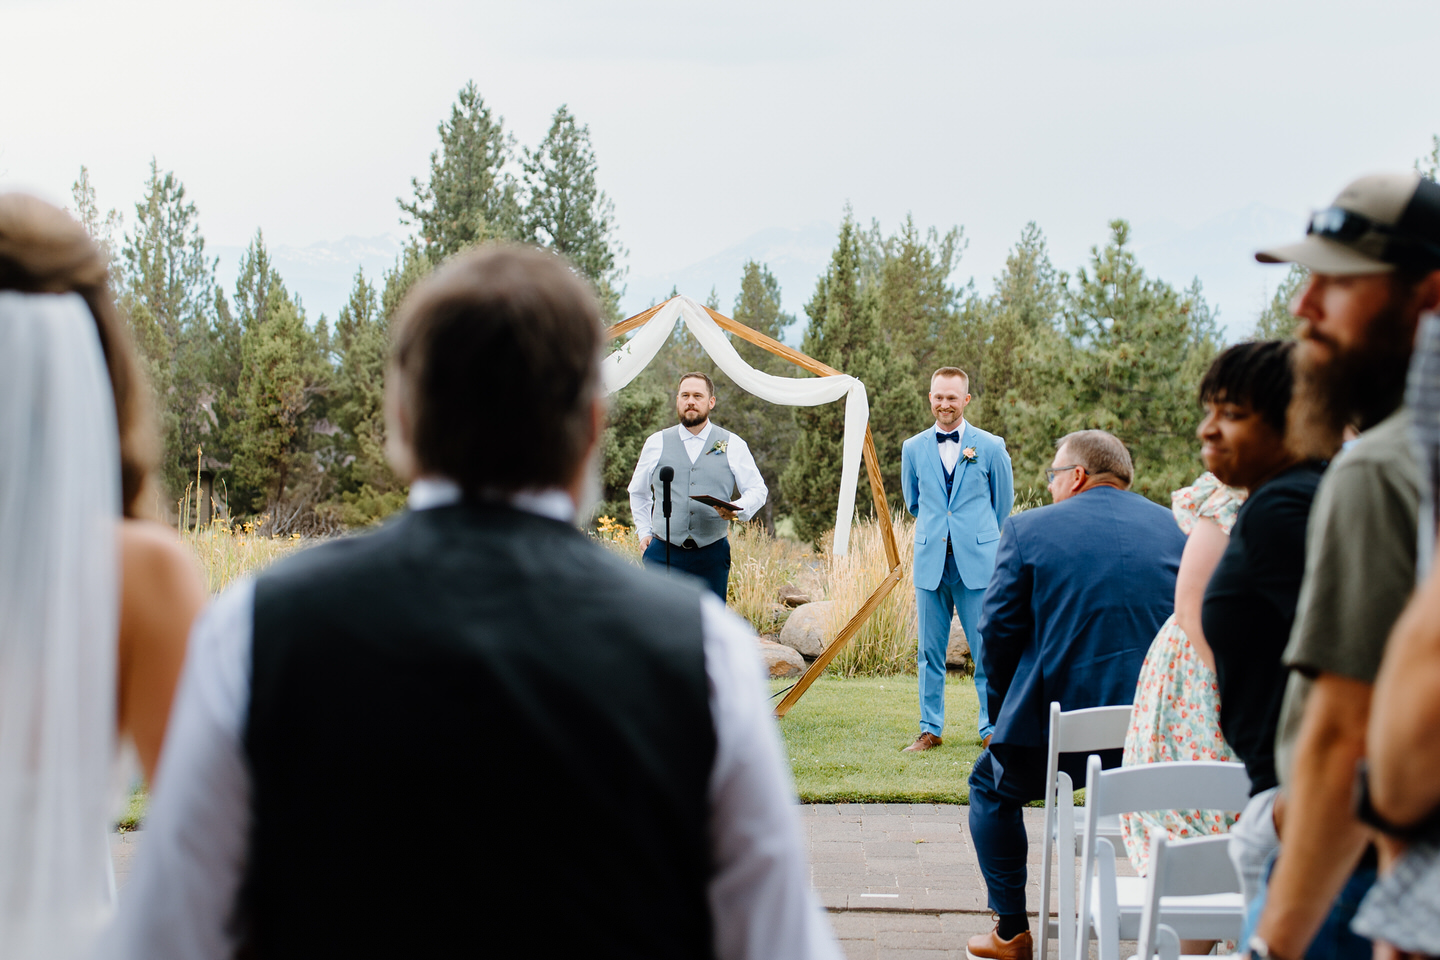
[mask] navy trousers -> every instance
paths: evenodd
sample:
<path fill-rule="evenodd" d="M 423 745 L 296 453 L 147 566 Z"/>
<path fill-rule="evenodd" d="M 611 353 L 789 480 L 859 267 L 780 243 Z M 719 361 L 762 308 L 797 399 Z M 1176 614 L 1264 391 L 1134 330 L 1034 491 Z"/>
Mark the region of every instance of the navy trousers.
<path fill-rule="evenodd" d="M 999 745 L 1005 757 L 1003 768 L 990 749 L 983 751 L 975 763 L 969 781 L 970 790 L 968 824 L 982 876 L 986 884 L 990 910 L 1002 915 L 1026 914 L 1025 886 L 1027 871 L 1028 840 L 1022 814 L 1024 804 L 1045 798 L 1046 749 Z M 1089 756 L 1082 754 L 1061 754 L 1059 767 L 1071 776 L 1073 782 L 1084 783 L 1084 770 Z M 1122 750 L 1099 751 L 1103 767 L 1109 769 L 1121 764 Z"/>
<path fill-rule="evenodd" d="M 973 767 L 969 782 L 969 828 L 982 875 L 986 883 L 989 908 L 999 915 L 1020 915 L 1026 913 L 1025 888 L 1027 873 L 1028 840 L 1022 814 L 1024 805 L 1033 800 L 1043 799 L 1044 760 L 1042 755 L 1039 776 L 1015 776 L 1019 770 L 1007 770 L 1002 784 L 992 752 L 988 749 L 982 752 Z"/>
<path fill-rule="evenodd" d="M 728 538 L 723 538 L 709 545 L 688 550 L 671 543 L 669 550 L 670 569 L 700 578 L 724 603 L 727 599 L 729 574 L 731 563 L 731 552 Z M 645 565 L 664 569 L 666 565 L 666 542 L 655 536 L 643 553 L 642 560 Z"/>

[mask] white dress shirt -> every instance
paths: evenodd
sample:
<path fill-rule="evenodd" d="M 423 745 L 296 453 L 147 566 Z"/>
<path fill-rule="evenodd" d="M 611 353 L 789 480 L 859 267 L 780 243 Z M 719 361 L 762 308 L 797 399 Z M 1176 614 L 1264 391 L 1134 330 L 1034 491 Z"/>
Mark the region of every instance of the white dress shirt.
<path fill-rule="evenodd" d="M 953 443 L 947 441 L 942 443 L 937 441 L 940 457 L 947 472 L 953 472 L 957 464 L 964 444 L 965 432 L 968 425 L 963 418 L 958 427 L 953 431 L 942 430 L 937 421 L 934 426 L 935 434 L 954 432 L 959 431 L 959 442 Z"/>
<path fill-rule="evenodd" d="M 642 541 L 653 534 L 652 513 L 654 498 L 650 480 L 662 454 L 664 430 L 649 436 L 644 445 L 631 480 L 627 488 L 637 537 Z M 744 521 L 751 519 L 768 498 L 768 490 L 745 440 L 730 432 L 725 456 L 740 493 L 735 502 L 741 507 L 737 519 Z M 666 429 L 677 431 L 692 464 L 707 450 L 712 424 L 709 420 L 697 435 L 681 424 Z"/>
<path fill-rule="evenodd" d="M 232 957 L 236 946 L 229 925 L 246 865 L 251 814 L 250 778 L 243 747 L 250 683 L 254 581 L 246 577 L 229 588 L 202 614 L 192 634 L 135 867 L 98 957 L 132 960 L 206 960 Z M 788 957 L 840 960 L 839 946 L 810 885 L 802 831 L 750 628 L 708 593 L 702 596 L 703 651 L 717 747 L 708 787 L 711 848 L 716 871 L 708 886 L 717 957 L 726 958 Z M 567 493 L 551 490 L 510 497 L 515 507 L 568 522 L 576 509 Z M 411 510 L 442 506 L 459 500 L 459 488 L 448 481 L 419 479 L 411 486 Z M 517 813 L 524 813 L 524 797 L 516 799 Z M 356 836 L 356 845 L 374 840 Z"/>

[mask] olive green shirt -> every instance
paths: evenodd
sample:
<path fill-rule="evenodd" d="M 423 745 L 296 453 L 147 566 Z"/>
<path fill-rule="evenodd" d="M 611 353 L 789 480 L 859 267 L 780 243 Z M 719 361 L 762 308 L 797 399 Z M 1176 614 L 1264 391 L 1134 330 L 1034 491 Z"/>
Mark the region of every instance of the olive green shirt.
<path fill-rule="evenodd" d="M 1422 479 L 1410 442 L 1410 413 L 1403 407 L 1369 430 L 1333 461 L 1319 485 L 1307 526 L 1306 563 L 1295 621 L 1282 661 L 1291 667 L 1276 736 L 1276 768 L 1282 785 L 1288 780 L 1303 712 L 1315 675 L 1326 672 L 1373 684 L 1389 634 L 1414 589 L 1416 573 L 1418 509 Z"/>

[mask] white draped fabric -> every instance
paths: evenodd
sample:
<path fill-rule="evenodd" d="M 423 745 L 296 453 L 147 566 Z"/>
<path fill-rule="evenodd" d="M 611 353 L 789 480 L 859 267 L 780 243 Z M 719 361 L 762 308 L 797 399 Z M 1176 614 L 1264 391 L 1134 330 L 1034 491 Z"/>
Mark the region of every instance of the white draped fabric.
<path fill-rule="evenodd" d="M 0 290 L 0 956 L 10 960 L 69 960 L 81 956 L 109 913 L 107 828 L 116 721 L 116 675 L 119 598 L 117 529 L 122 509 L 116 415 L 95 321 L 77 294 L 27 294 Z"/>
<path fill-rule="evenodd" d="M 624 387 L 646 367 L 668 340 L 676 322 L 681 318 L 719 368 L 741 388 L 772 403 L 794 406 L 814 406 L 846 398 L 842 467 L 833 550 L 837 556 L 846 554 L 868 415 L 868 400 L 863 382 L 847 374 L 812 378 L 781 377 L 754 370 L 735 350 L 726 334 L 697 301 L 681 295 L 666 302 L 638 332 L 602 362 L 602 378 L 607 396 Z"/>

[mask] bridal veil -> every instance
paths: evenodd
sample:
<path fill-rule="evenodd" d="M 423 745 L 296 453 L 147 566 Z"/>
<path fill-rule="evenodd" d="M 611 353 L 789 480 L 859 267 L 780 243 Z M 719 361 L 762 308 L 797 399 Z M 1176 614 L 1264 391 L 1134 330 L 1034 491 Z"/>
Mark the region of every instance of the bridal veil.
<path fill-rule="evenodd" d="M 0 293 L 0 958 L 66 960 L 82 955 L 110 912 L 107 835 L 115 745 L 119 598 L 117 527 L 122 513 L 116 411 L 95 320 L 79 294 Z"/>

